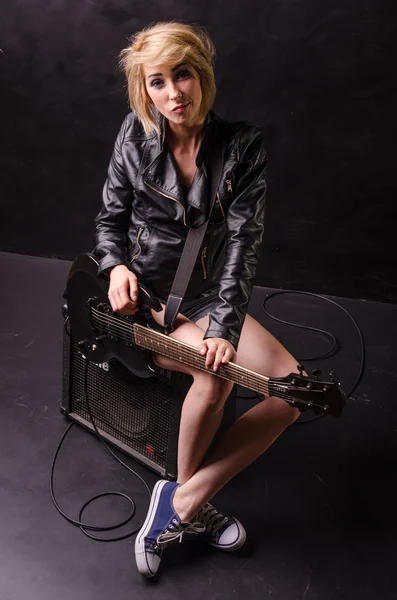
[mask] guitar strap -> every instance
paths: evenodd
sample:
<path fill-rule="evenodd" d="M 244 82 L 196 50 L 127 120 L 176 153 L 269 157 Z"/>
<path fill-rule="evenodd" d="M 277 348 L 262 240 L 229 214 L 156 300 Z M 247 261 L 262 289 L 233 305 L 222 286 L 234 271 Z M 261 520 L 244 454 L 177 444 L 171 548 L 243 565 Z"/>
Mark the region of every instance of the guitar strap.
<path fill-rule="evenodd" d="M 189 228 L 188 235 L 182 253 L 176 273 L 167 302 L 164 315 L 164 331 L 167 335 L 174 330 L 174 322 L 177 315 L 188 285 L 209 221 L 211 213 L 215 204 L 218 189 L 221 177 L 227 145 L 226 135 L 224 131 L 219 132 L 215 139 L 214 160 L 210 175 L 211 182 L 210 189 L 210 196 L 211 200 L 207 220 L 196 228 Z"/>

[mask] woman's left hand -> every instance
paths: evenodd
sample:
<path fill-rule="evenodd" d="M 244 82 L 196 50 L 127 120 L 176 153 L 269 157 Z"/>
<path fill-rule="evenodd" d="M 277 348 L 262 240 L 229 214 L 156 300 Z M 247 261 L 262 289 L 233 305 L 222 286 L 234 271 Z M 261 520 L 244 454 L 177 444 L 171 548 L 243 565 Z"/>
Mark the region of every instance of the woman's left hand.
<path fill-rule="evenodd" d="M 205 364 L 206 368 L 213 368 L 214 372 L 218 370 L 220 366 L 234 360 L 236 353 L 234 346 L 228 341 L 222 338 L 208 338 L 203 340 L 198 347 L 199 353 L 206 356 L 206 360 Z"/>

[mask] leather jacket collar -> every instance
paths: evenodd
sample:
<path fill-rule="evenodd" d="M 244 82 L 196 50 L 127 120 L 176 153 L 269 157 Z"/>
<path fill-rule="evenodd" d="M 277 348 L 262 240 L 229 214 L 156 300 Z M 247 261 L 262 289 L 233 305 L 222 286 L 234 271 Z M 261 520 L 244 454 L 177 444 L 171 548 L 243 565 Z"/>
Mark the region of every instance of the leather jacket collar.
<path fill-rule="evenodd" d="M 174 199 L 183 205 L 189 205 L 195 210 L 191 211 L 193 219 L 192 225 L 197 227 L 206 219 L 209 202 L 209 177 L 211 158 L 211 151 L 213 147 L 213 140 L 219 125 L 219 119 L 212 110 L 208 112 L 205 122 L 203 135 L 196 159 L 196 165 L 197 169 L 191 186 L 186 197 L 181 186 L 175 162 L 166 140 L 165 133 L 165 119 L 161 114 L 158 120 L 160 127 L 160 134 L 152 138 L 146 165 L 142 171 L 142 177 L 146 183 L 164 195 Z"/>

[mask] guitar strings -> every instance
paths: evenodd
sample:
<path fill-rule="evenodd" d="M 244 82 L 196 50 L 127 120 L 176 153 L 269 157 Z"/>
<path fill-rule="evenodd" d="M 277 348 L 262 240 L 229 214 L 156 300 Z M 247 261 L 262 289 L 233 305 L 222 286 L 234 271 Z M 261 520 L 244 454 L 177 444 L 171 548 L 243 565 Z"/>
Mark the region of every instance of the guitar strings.
<path fill-rule="evenodd" d="M 99 320 L 104 319 L 108 321 L 114 321 L 114 327 L 124 334 L 127 329 L 128 333 L 132 333 L 135 340 L 139 342 L 138 336 L 146 341 L 154 343 L 155 347 L 151 348 L 154 351 L 167 352 L 167 346 L 173 346 L 179 354 L 180 358 L 184 357 L 189 358 L 193 361 L 198 368 L 198 362 L 205 363 L 205 357 L 198 354 L 196 348 L 181 347 L 179 342 L 169 337 L 164 342 L 159 338 L 159 334 L 153 330 L 138 325 L 138 327 L 142 327 L 143 331 L 130 331 L 128 326 L 118 322 L 116 326 L 117 319 L 109 315 L 102 313 L 95 313 Z M 268 381 L 262 379 L 263 375 L 257 374 L 252 374 L 243 370 L 244 368 L 233 363 L 229 363 L 226 365 L 222 365 L 223 370 L 231 370 L 235 372 L 230 374 L 239 380 L 236 383 L 255 385 L 253 389 L 258 388 L 257 391 L 269 395 L 268 385 Z M 202 364 L 201 367 L 206 370 L 211 371 Z M 282 384 L 288 386 L 290 384 Z M 171 358 L 175 358 L 173 355 Z"/>
<path fill-rule="evenodd" d="M 291 387 L 290 383 L 284 383 L 274 384 L 267 382 L 260 381 L 260 386 L 258 383 L 259 374 L 255 375 L 248 373 L 242 376 L 240 371 L 238 371 L 243 368 L 233 363 L 229 363 L 220 367 L 226 370 L 231 370 L 236 372 L 232 374 L 239 380 L 235 383 L 241 383 L 267 396 L 274 395 L 286 401 L 292 405 L 301 404 L 307 407 L 318 408 L 324 411 L 325 407 L 314 402 L 295 398 L 291 399 L 289 395 L 280 391 L 279 386 Z M 113 316 L 101 312 L 95 308 L 91 307 L 94 319 L 101 321 L 105 321 L 107 326 L 113 326 L 120 335 L 130 334 L 133 340 L 137 340 L 137 333 L 146 340 L 154 341 L 157 347 L 152 350 L 160 350 L 167 354 L 167 349 L 164 342 L 160 341 L 157 336 L 161 334 L 149 328 L 144 328 L 143 325 L 126 323 Z M 167 344 L 176 346 L 180 354 L 192 359 L 196 362 L 201 359 L 205 363 L 205 358 L 198 354 L 196 349 L 192 348 L 180 347 L 177 340 L 167 337 Z M 146 335 L 139 331 L 134 331 L 134 326 L 142 327 Z M 203 366 L 198 366 L 196 363 L 197 368 L 209 372 L 211 370 Z M 228 380 L 227 376 L 217 372 L 217 375 Z M 129 337 L 124 341 L 129 341 Z"/>
<path fill-rule="evenodd" d="M 289 383 L 268 384 L 268 382 L 260 382 L 261 386 L 259 386 L 256 377 L 260 377 L 260 375 L 246 375 L 242 378 L 238 371 L 241 367 L 233 363 L 229 363 L 222 368 L 238 370 L 235 376 L 238 380 L 237 383 L 241 382 L 265 395 L 275 395 L 283 399 L 292 404 L 300 403 L 308 407 L 317 407 L 324 411 L 324 406 L 311 401 L 296 398 L 291 400 L 290 396 L 280 391 L 279 386 L 281 385 L 291 387 Z M 121 322 L 115 317 L 92 309 L 96 314 L 99 320 L 104 319 L 109 322 L 113 321 L 114 325 L 121 329 L 122 333 L 126 331 L 131 334 L 133 338 L 137 337 L 137 332 L 132 331 L 135 324 L 128 324 Z M 158 333 L 150 328 L 145 328 L 141 325 L 137 325 L 142 328 L 146 335 L 138 330 L 138 335 L 151 342 L 154 341 L 157 347 L 152 350 L 156 351 L 161 350 L 167 355 L 167 349 L 164 343 L 158 340 Z M 195 348 L 189 349 L 184 347 L 181 349 L 177 340 L 167 337 L 167 344 L 176 346 L 180 354 L 192 359 L 197 363 L 197 359 L 201 359 L 205 363 L 205 358 L 198 355 Z M 201 366 L 202 370 L 211 371 L 204 366 Z M 218 376 L 223 376 L 218 372 Z M 222 377 L 228 379 L 228 377 L 224 376 Z M 264 384 L 264 389 L 261 388 Z"/>
<path fill-rule="evenodd" d="M 320 408 L 324 410 L 324 406 L 313 402 L 295 398 L 291 400 L 290 396 L 280 391 L 280 385 L 291 387 L 289 383 L 282 383 L 274 384 L 261 381 L 259 386 L 257 380 L 260 376 L 259 374 L 255 375 L 246 374 L 242 377 L 238 371 L 235 375 L 237 384 L 241 382 L 245 384 L 265 395 L 274 395 L 286 400 L 291 404 L 301 403 L 307 406 Z M 167 355 L 167 346 L 160 340 L 159 342 L 157 332 L 148 328 L 146 329 L 141 326 L 145 334 L 139 330 L 135 333 L 133 330 L 134 325 L 119 322 L 115 317 L 101 313 L 97 313 L 96 316 L 103 319 L 117 323 L 124 334 L 123 329 L 126 330 L 134 336 L 137 342 L 142 341 L 136 338 L 143 337 L 144 341 L 154 342 L 156 346 L 153 350 L 161 351 Z M 178 341 L 167 336 L 167 345 L 175 345 L 180 355 L 192 359 L 196 362 L 196 366 L 203 369 L 201 370 L 210 371 L 203 365 L 197 366 L 197 361 L 201 359 L 205 363 L 205 359 L 196 353 L 196 349 L 180 348 Z M 241 366 L 230 363 L 222 367 L 225 369 L 241 369 Z M 221 372 L 217 375 L 222 377 Z M 170 358 L 175 358 L 172 354 Z M 225 375 L 224 378 L 229 379 Z"/>

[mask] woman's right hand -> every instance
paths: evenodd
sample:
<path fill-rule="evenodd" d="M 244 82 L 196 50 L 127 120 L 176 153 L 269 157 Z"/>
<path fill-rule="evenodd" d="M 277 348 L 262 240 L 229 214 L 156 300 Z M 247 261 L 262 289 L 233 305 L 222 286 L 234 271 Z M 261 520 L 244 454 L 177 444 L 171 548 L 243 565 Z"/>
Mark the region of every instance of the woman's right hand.
<path fill-rule="evenodd" d="M 110 282 L 108 296 L 113 311 L 122 313 L 123 314 L 135 314 L 138 309 L 138 281 L 136 275 L 132 272 L 124 265 L 117 265 L 110 270 Z"/>

